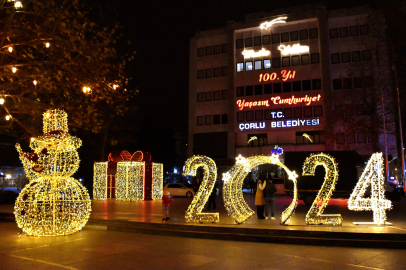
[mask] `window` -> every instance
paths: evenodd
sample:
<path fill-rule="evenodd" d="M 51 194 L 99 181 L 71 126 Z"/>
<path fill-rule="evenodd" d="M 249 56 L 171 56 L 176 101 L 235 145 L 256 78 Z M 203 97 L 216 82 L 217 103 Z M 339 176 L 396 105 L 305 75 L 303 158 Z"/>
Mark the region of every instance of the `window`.
<path fill-rule="evenodd" d="M 289 33 L 287 32 L 283 33 L 281 33 L 281 42 L 289 42 Z"/>
<path fill-rule="evenodd" d="M 350 132 L 346 134 L 346 139 L 347 143 L 355 143 L 355 134 L 354 132 Z"/>
<path fill-rule="evenodd" d="M 199 79 L 203 79 L 204 77 L 204 70 L 202 69 L 203 70 L 198 70 L 197 73 L 197 78 Z"/>
<path fill-rule="evenodd" d="M 281 83 L 274 83 L 273 86 L 273 93 L 281 93 L 282 87 Z"/>
<path fill-rule="evenodd" d="M 302 65 L 306 65 L 310 63 L 309 58 L 309 54 L 304 54 L 306 55 L 301 55 L 301 63 Z"/>
<path fill-rule="evenodd" d="M 342 80 L 340 79 L 333 79 L 333 90 L 338 90 L 342 89 Z"/>
<path fill-rule="evenodd" d="M 297 31 L 292 31 L 294 32 L 290 32 L 290 39 L 291 41 L 295 41 L 299 40 L 299 32 Z"/>
<path fill-rule="evenodd" d="M 254 46 L 261 46 L 261 36 L 257 36 L 255 37 L 254 38 Z"/>
<path fill-rule="evenodd" d="M 252 71 L 253 69 L 253 65 L 252 61 L 249 61 L 245 63 L 246 71 Z"/>
<path fill-rule="evenodd" d="M 354 114 L 354 106 L 352 104 L 348 104 L 346 105 L 345 106 L 345 116 L 353 116 Z"/>
<path fill-rule="evenodd" d="M 254 62 L 254 69 L 256 70 L 260 70 L 262 68 L 261 64 L 262 66 L 262 61 L 260 60 L 258 60 Z"/>
<path fill-rule="evenodd" d="M 242 62 L 235 64 L 237 65 L 236 70 L 238 72 L 243 72 L 244 70 L 244 63 L 240 63 Z"/>
<path fill-rule="evenodd" d="M 264 111 L 264 116 L 265 120 L 270 120 L 274 119 L 272 117 L 272 110 L 270 109 Z"/>
<path fill-rule="evenodd" d="M 212 125 L 212 116 L 210 115 L 206 115 L 205 118 L 205 125 Z"/>
<path fill-rule="evenodd" d="M 359 28 L 360 35 L 368 35 L 369 33 L 368 25 L 360 25 Z"/>
<path fill-rule="evenodd" d="M 254 121 L 254 112 L 252 111 L 246 111 L 246 121 Z"/>
<path fill-rule="evenodd" d="M 318 117 L 323 116 L 323 113 L 322 106 L 314 106 L 313 109 L 314 113 L 314 117 Z"/>
<path fill-rule="evenodd" d="M 357 132 L 357 143 L 366 143 L 366 133 L 364 132 Z"/>
<path fill-rule="evenodd" d="M 301 81 L 294 81 L 293 80 L 292 85 L 293 92 L 297 92 L 301 91 Z"/>
<path fill-rule="evenodd" d="M 237 39 L 236 42 L 236 49 L 244 48 L 243 39 Z"/>
<path fill-rule="evenodd" d="M 304 40 L 308 39 L 308 31 L 306 28 L 305 30 L 301 30 L 300 33 L 300 40 Z"/>
<path fill-rule="evenodd" d="M 226 66 L 221 68 L 222 76 L 227 76 L 227 67 Z"/>
<path fill-rule="evenodd" d="M 205 47 L 205 55 L 207 56 L 208 55 L 212 55 L 212 46 L 207 46 L 209 47 Z"/>
<path fill-rule="evenodd" d="M 220 115 L 213 115 L 213 125 L 219 125 L 220 123 Z"/>
<path fill-rule="evenodd" d="M 244 96 L 244 87 L 242 86 L 238 87 L 236 89 L 236 96 L 239 97 Z"/>
<path fill-rule="evenodd" d="M 206 92 L 205 95 L 205 101 L 211 101 L 212 99 L 212 92 Z"/>
<path fill-rule="evenodd" d="M 336 144 L 344 144 L 345 142 L 345 134 L 343 133 L 336 133 Z"/>
<path fill-rule="evenodd" d="M 282 65 L 283 67 L 287 67 L 290 66 L 290 57 L 282 57 Z"/>
<path fill-rule="evenodd" d="M 222 90 L 222 100 L 227 100 L 228 98 L 228 91 L 226 90 Z"/>
<path fill-rule="evenodd" d="M 223 53 L 227 53 L 227 44 L 222 44 L 221 47 L 221 52 Z"/>
<path fill-rule="evenodd" d="M 283 111 L 284 118 L 292 118 L 292 108 L 284 108 Z"/>
<path fill-rule="evenodd" d="M 263 111 L 261 110 L 256 110 L 255 113 L 255 120 L 258 121 L 262 121 L 263 119 Z"/>
<path fill-rule="evenodd" d="M 352 78 L 344 78 L 343 81 L 343 89 L 352 89 Z"/>
<path fill-rule="evenodd" d="M 228 115 L 226 114 L 222 114 L 221 117 L 221 123 L 224 124 L 228 124 Z"/>
<path fill-rule="evenodd" d="M 213 100 L 220 100 L 221 98 L 221 91 L 214 91 L 213 94 Z"/>
<path fill-rule="evenodd" d="M 330 38 L 331 39 L 338 38 L 338 29 L 336 28 L 332 29 L 329 30 Z"/>
<path fill-rule="evenodd" d="M 280 68 L 280 58 L 272 58 L 272 67 L 275 68 Z"/>
<path fill-rule="evenodd" d="M 272 44 L 280 43 L 279 38 L 279 34 L 272 34 L 271 39 L 272 37 Z"/>
<path fill-rule="evenodd" d="M 292 66 L 295 66 L 300 65 L 300 60 L 299 56 L 293 56 L 291 57 L 292 61 Z"/>
<path fill-rule="evenodd" d="M 355 111 L 356 115 L 364 115 L 365 111 L 364 108 L 364 104 L 359 104 L 355 105 Z"/>
<path fill-rule="evenodd" d="M 251 138 L 255 136 L 258 139 L 254 140 L 251 140 L 249 144 L 250 147 L 256 147 L 260 146 L 267 145 L 267 133 L 263 133 L 261 134 L 248 134 L 248 139 L 247 141 Z"/>
<path fill-rule="evenodd" d="M 197 56 L 200 57 L 204 56 L 204 47 L 201 47 L 197 49 Z"/>
<path fill-rule="evenodd" d="M 361 61 L 361 55 L 360 51 L 354 51 L 351 53 L 352 57 L 352 62 L 357 62 Z"/>
<path fill-rule="evenodd" d="M 308 106 L 306 107 L 304 107 L 303 110 L 304 117 L 312 117 L 312 107 Z"/>
<path fill-rule="evenodd" d="M 264 84 L 264 94 L 272 94 L 272 84 L 268 83 L 270 84 Z"/>
<path fill-rule="evenodd" d="M 237 122 L 243 122 L 244 121 L 244 117 L 245 113 L 243 112 L 237 112 Z"/>
<path fill-rule="evenodd" d="M 339 30 L 340 34 L 340 38 L 348 37 L 348 28 L 346 27 L 341 27 Z"/>
<path fill-rule="evenodd" d="M 369 130 L 367 135 L 368 137 L 368 143 L 373 143 L 374 141 L 374 144 L 377 140 L 377 134 L 375 133 L 371 130 Z"/>
<path fill-rule="evenodd" d="M 204 100 L 204 92 L 199 92 L 201 93 L 197 93 L 197 102 L 203 102 Z"/>
<path fill-rule="evenodd" d="M 262 91 L 263 93 L 262 89 L 262 85 L 255 85 L 254 89 L 255 91 L 255 95 L 262 95 Z"/>
<path fill-rule="evenodd" d="M 311 80 L 303 80 L 302 83 L 302 89 L 303 91 L 307 91 L 311 90 Z"/>
<path fill-rule="evenodd" d="M 197 116 L 197 126 L 203 126 L 204 124 L 204 117 L 202 116 Z"/>
<path fill-rule="evenodd" d="M 270 35 L 264 35 L 263 38 L 262 42 L 264 46 L 265 45 L 269 45 L 270 43 Z"/>
<path fill-rule="evenodd" d="M 365 78 L 364 76 L 363 84 L 364 82 L 364 87 L 373 87 L 374 85 L 374 78 L 371 76 L 366 76 Z"/>
<path fill-rule="evenodd" d="M 205 78 L 211 78 L 212 76 L 212 69 L 206 69 L 205 72 Z"/>
<path fill-rule="evenodd" d="M 316 28 L 312 28 L 314 29 L 309 29 L 309 33 L 310 39 L 317 38 L 318 38 L 318 29 Z"/>
<path fill-rule="evenodd" d="M 268 69 L 271 68 L 271 60 L 269 59 L 263 60 L 264 62 L 264 69 Z"/>
<path fill-rule="evenodd" d="M 245 38 L 245 47 L 252 47 L 252 38 Z"/>
<path fill-rule="evenodd" d="M 213 48 L 213 54 L 220 54 L 221 50 L 220 45 L 214 45 Z"/>
<path fill-rule="evenodd" d="M 220 67 L 215 67 L 217 68 L 213 68 L 213 77 L 220 77 Z"/>
<path fill-rule="evenodd" d="M 312 86 L 313 90 L 320 90 L 321 88 L 321 79 L 313 79 L 312 82 Z"/>
<path fill-rule="evenodd" d="M 292 90 L 292 86 L 291 82 L 283 82 L 283 90 L 284 94 L 286 92 L 291 92 Z"/>
<path fill-rule="evenodd" d="M 363 88 L 362 78 L 358 77 L 357 77 L 353 78 L 354 89 L 355 88 Z"/>
<path fill-rule="evenodd" d="M 369 50 L 363 50 L 362 53 L 362 61 L 370 61 L 371 59 L 371 51 Z"/>
<path fill-rule="evenodd" d="M 342 63 L 346 63 L 350 62 L 350 53 L 348 52 L 343 52 L 345 53 L 341 53 L 341 59 Z"/>
<path fill-rule="evenodd" d="M 294 117 L 295 118 L 301 118 L 302 116 L 302 107 L 295 107 L 294 109 L 293 107 Z"/>
<path fill-rule="evenodd" d="M 245 89 L 245 95 L 248 96 L 252 96 L 253 94 L 253 86 L 246 86 Z"/>
<path fill-rule="evenodd" d="M 307 131 L 305 132 L 296 132 L 296 144 L 313 144 L 320 143 L 321 141 L 320 136 L 320 132 L 318 131 Z M 311 139 L 311 141 L 302 135 L 306 133 Z"/>
<path fill-rule="evenodd" d="M 311 63 L 313 64 L 318 63 L 320 62 L 319 53 L 314 53 L 312 54 L 311 55 Z"/>
<path fill-rule="evenodd" d="M 340 54 L 338 53 L 335 53 L 331 54 L 331 62 L 332 64 L 336 64 L 340 63 Z"/>
<path fill-rule="evenodd" d="M 358 34 L 358 26 L 350 26 L 349 29 L 350 36 L 357 36 Z"/>

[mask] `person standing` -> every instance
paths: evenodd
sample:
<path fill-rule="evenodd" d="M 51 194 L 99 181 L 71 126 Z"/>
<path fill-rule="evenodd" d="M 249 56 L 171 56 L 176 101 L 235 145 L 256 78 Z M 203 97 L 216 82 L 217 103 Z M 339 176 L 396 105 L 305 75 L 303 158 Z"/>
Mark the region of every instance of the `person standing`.
<path fill-rule="evenodd" d="M 168 196 L 170 196 L 170 192 L 166 191 L 163 196 L 162 199 L 162 214 L 163 212 L 162 222 L 165 222 L 170 219 L 169 214 L 169 210 L 170 204 L 172 201 L 172 199 Z"/>
<path fill-rule="evenodd" d="M 255 204 L 257 208 L 257 213 L 258 219 L 265 219 L 264 214 L 264 208 L 265 202 L 264 197 L 264 193 L 263 191 L 265 187 L 265 182 L 264 184 L 263 180 L 259 179 L 257 185 L 257 187 L 255 197 Z"/>
<path fill-rule="evenodd" d="M 271 220 L 275 220 L 275 193 L 277 190 L 276 186 L 275 185 L 272 181 L 272 176 L 269 176 L 265 183 L 264 193 L 265 201 L 265 219 L 268 219 L 269 206 L 271 209 Z"/>

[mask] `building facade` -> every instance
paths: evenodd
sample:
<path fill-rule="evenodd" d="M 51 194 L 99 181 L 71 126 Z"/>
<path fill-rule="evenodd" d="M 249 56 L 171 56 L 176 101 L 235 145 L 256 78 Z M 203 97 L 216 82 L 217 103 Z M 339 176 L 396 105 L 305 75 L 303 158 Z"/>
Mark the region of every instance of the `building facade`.
<path fill-rule="evenodd" d="M 204 154 L 226 164 L 234 164 L 236 155 L 249 156 L 259 154 L 269 155 L 276 144 L 286 151 L 319 151 L 356 150 L 366 161 L 374 152 L 387 150 L 387 154 L 396 157 L 397 151 L 393 110 L 392 79 L 381 16 L 367 7 L 329 10 L 322 4 L 295 7 L 264 13 L 248 15 L 244 22 L 230 22 L 223 28 L 199 32 L 190 41 L 189 126 L 188 155 Z M 383 114 L 386 121 L 383 129 Z"/>

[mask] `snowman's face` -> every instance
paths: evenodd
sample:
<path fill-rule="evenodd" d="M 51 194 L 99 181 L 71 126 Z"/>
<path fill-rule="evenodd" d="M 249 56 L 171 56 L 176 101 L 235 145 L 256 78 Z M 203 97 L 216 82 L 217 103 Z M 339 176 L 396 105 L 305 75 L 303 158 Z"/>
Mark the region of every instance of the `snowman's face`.
<path fill-rule="evenodd" d="M 61 176 L 69 176 L 74 174 L 77 170 L 79 166 L 80 159 L 76 148 L 69 146 L 61 148 L 55 147 L 46 148 L 46 151 L 42 150 L 36 152 L 41 153 L 37 162 L 36 163 L 38 170 L 34 165 L 33 169 L 37 175 L 42 176 L 48 175 Z"/>

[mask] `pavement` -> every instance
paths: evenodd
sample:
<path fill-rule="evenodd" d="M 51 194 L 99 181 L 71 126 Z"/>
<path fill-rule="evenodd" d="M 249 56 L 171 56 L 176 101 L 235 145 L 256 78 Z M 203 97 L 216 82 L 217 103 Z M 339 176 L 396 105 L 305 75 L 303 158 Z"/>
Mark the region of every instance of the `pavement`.
<path fill-rule="evenodd" d="M 276 220 L 258 220 L 254 215 L 242 224 L 236 224 L 228 215 L 224 207 L 222 197 L 217 195 L 217 207 L 213 212 L 220 213 L 220 221 L 216 223 L 203 223 L 185 222 L 184 214 L 192 199 L 183 197 L 174 197 L 170 209 L 171 220 L 163 224 L 161 214 L 161 201 L 150 201 L 128 202 L 112 200 L 100 201 L 93 200 L 91 217 L 84 229 L 93 230 L 103 230 L 138 233 L 212 239 L 235 240 L 253 242 L 263 242 L 295 244 L 335 246 L 353 246 L 383 248 L 406 248 L 406 199 L 393 203 L 393 208 L 387 212 L 387 221 L 391 222 L 394 226 L 355 225 L 351 222 L 373 222 L 372 211 L 350 211 L 347 207 L 347 200 L 339 199 L 331 199 L 324 213 L 329 214 L 341 214 L 343 218 L 343 226 L 315 225 L 306 225 L 305 217 L 309 207 L 300 200 L 294 215 L 285 226 L 280 225 L 280 216 L 282 212 L 290 203 L 292 199 L 286 196 L 277 196 L 276 201 Z M 0 205 L 0 220 L 13 221 L 13 205 Z M 244 195 L 247 204 L 255 211 L 254 196 L 248 194 Z"/>

